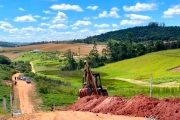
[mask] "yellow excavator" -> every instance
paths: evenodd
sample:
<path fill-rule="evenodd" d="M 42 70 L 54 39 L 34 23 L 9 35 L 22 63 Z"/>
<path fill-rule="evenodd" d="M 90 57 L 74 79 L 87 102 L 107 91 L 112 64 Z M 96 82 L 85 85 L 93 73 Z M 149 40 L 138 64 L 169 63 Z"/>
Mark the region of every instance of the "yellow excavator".
<path fill-rule="evenodd" d="M 95 95 L 99 95 L 108 96 L 108 94 L 107 89 L 103 87 L 101 82 L 100 75 L 99 73 L 92 73 L 92 72 L 89 66 L 87 61 L 84 61 L 84 73 L 82 81 L 83 84 L 81 89 L 79 89 L 79 97 L 81 98 L 85 96 Z"/>

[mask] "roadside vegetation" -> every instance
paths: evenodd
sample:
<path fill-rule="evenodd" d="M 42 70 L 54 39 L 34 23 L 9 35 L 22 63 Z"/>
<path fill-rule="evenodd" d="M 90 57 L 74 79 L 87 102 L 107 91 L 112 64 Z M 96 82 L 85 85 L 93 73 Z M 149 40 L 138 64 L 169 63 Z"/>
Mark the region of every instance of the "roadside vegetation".
<path fill-rule="evenodd" d="M 0 114 L 4 114 L 8 112 L 10 112 L 10 95 L 11 87 L 5 84 L 6 81 L 10 81 L 11 79 L 12 74 L 15 72 L 15 71 L 12 66 L 11 63 L 10 59 L 2 55 L 0 55 Z M 6 109 L 5 106 L 3 108 L 3 98 L 7 99 L 6 100 Z M 7 110 L 4 110 L 5 109 Z"/>

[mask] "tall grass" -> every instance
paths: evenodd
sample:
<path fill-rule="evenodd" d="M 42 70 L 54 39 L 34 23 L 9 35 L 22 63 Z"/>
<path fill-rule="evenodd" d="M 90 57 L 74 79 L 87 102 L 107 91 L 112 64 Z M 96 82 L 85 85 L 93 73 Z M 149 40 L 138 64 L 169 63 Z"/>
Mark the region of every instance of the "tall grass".
<path fill-rule="evenodd" d="M 103 86 L 104 84 L 107 88 L 108 92 L 110 96 L 117 95 L 122 96 L 128 98 L 130 98 L 138 94 L 145 94 L 149 96 L 150 94 L 150 88 L 148 86 L 144 86 L 138 85 L 124 81 L 120 81 L 111 79 L 112 80 L 106 79 L 105 79 L 101 82 L 103 82 Z M 152 92 L 153 97 L 159 98 L 170 97 L 180 97 L 180 87 L 176 87 L 172 88 L 168 87 L 153 87 Z"/>

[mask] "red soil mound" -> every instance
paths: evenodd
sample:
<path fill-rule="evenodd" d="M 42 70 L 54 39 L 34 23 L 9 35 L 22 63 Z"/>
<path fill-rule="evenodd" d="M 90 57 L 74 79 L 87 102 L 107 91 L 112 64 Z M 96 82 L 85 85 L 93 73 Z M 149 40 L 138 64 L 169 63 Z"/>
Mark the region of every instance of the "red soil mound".
<path fill-rule="evenodd" d="M 67 110 L 84 111 L 89 111 L 97 113 L 109 113 L 119 115 L 123 115 L 141 117 L 148 117 L 153 116 L 154 118 L 158 118 L 158 120 L 180 120 L 180 98 L 173 98 L 158 100 L 160 99 L 148 97 L 144 95 L 140 94 L 130 99 L 129 100 L 122 97 L 115 96 L 111 97 L 97 96 L 90 96 L 84 97 L 80 99 L 76 102 L 67 108 Z"/>

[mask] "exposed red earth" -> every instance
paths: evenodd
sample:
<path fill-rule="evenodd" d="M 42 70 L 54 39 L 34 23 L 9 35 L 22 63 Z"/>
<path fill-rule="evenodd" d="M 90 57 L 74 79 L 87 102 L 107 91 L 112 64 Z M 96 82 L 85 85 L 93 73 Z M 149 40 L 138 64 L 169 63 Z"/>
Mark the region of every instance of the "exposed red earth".
<path fill-rule="evenodd" d="M 97 96 L 88 96 L 80 99 L 76 102 L 67 108 L 67 110 L 82 111 L 87 111 L 97 113 L 101 113 L 108 114 L 106 113 L 117 115 L 121 115 L 139 117 L 145 117 L 150 118 L 148 117 L 153 116 L 153 118 L 158 118 L 158 120 L 180 120 L 180 98 L 170 98 L 160 99 L 148 97 L 142 94 L 140 94 L 130 99 L 126 99 L 122 97 L 116 96 L 111 97 Z"/>

